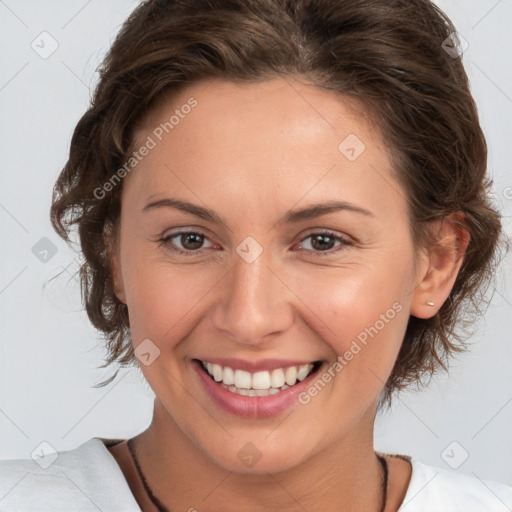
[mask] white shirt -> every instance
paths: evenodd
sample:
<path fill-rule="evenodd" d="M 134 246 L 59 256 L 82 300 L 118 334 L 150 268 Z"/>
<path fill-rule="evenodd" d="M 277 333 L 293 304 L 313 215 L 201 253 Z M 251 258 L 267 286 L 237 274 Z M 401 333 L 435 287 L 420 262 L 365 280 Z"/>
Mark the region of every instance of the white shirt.
<path fill-rule="evenodd" d="M 65 451 L 39 458 L 37 463 L 31 459 L 0 460 L 0 512 L 36 512 L 40 511 L 63 512 L 141 512 L 139 507 L 116 461 L 104 444 L 115 440 L 95 437 L 72 450 Z M 412 473 L 409 486 L 399 512 L 512 512 L 512 487 L 494 482 L 486 481 L 426 465 L 411 457 Z"/>

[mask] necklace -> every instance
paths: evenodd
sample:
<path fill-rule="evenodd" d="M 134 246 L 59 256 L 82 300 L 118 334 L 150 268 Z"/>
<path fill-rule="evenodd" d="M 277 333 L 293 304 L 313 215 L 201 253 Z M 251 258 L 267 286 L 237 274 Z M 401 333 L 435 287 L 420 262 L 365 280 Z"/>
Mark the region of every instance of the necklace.
<path fill-rule="evenodd" d="M 133 437 L 126 442 L 139 476 L 142 481 L 145 491 L 151 501 L 160 512 L 172 512 L 161 503 L 151 490 L 141 469 L 135 452 L 135 448 L 133 444 Z M 379 512 L 384 512 L 387 500 L 388 467 L 385 458 L 377 454 L 377 457 L 382 467 L 382 504 Z"/>
<path fill-rule="evenodd" d="M 135 449 L 133 443 L 133 438 L 130 438 L 127 442 L 127 444 L 139 476 L 141 479 L 146 493 L 159 512 L 172 512 L 162 504 L 154 494 L 148 484 L 140 467 L 138 460 L 136 456 Z"/>

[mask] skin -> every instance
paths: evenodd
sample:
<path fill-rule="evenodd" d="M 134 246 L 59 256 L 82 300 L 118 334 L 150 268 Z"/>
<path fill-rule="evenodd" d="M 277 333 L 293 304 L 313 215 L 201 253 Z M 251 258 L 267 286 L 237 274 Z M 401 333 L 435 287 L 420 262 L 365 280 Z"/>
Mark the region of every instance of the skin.
<path fill-rule="evenodd" d="M 375 126 L 337 94 L 287 78 L 278 78 L 257 84 L 235 84 L 218 79 L 192 84 L 158 106 L 137 130 L 135 147 L 140 147 L 155 128 L 192 96 L 199 102 L 123 181 L 119 244 L 113 249 L 112 266 L 117 297 L 128 306 L 134 347 L 149 338 L 161 352 L 150 365 L 139 365 L 156 395 L 152 424 L 134 440 L 140 464 L 154 494 L 173 511 L 195 507 L 199 512 L 328 510 L 379 511 L 381 496 L 381 469 L 373 448 L 373 428 L 378 398 L 396 360 L 410 314 L 425 319 L 435 314 L 449 294 L 458 271 L 466 241 L 451 218 L 432 226 L 443 240 L 443 252 L 415 249 L 410 232 L 405 191 L 393 176 L 387 151 Z M 402 308 L 306 406 L 299 403 L 275 417 L 254 419 L 237 417 L 220 409 L 210 399 L 191 366 L 191 357 L 234 357 L 253 360 L 272 358 L 323 362 L 322 373 L 347 351 L 357 336 L 398 303 Z M 277 223 L 286 212 L 333 200 L 348 201 L 372 214 L 341 210 L 293 223 Z M 411 475 L 408 462 L 390 457 L 387 512 L 399 509 Z M 173 208 L 142 209 L 148 203 L 168 196 L 214 210 L 226 223 L 216 223 Z M 129 479 L 136 498 L 151 510 L 123 445 L 110 449 Z M 352 162 L 337 147 L 349 134 L 356 134 L 367 148 Z M 256 260 L 249 264 L 235 252 L 238 245 L 250 235 L 264 250 Z M 199 250 L 178 235 L 166 244 L 160 239 L 182 228 L 206 234 Z M 236 455 L 250 441 L 263 457 L 248 469 Z M 320 229 L 345 238 L 348 244 L 331 239 L 323 252 L 313 240 Z M 172 247 L 178 248 L 199 251 L 192 255 L 180 255 Z"/>

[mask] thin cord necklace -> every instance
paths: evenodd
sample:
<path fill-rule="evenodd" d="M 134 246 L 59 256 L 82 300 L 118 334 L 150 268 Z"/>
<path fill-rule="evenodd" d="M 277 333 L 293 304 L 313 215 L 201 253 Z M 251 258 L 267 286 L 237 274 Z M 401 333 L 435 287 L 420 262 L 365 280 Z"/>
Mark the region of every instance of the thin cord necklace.
<path fill-rule="evenodd" d="M 161 512 L 172 512 L 162 504 L 154 494 L 148 484 L 140 467 L 138 460 L 136 456 L 135 449 L 133 443 L 133 438 L 131 438 L 126 442 L 138 473 L 143 483 L 144 488 L 148 496 L 157 509 Z"/>
<path fill-rule="evenodd" d="M 142 481 L 145 491 L 151 501 L 160 512 L 172 512 L 162 504 L 154 494 L 148 484 L 139 464 L 135 451 L 135 448 L 133 444 L 133 438 L 131 438 L 126 442 L 139 476 Z M 379 512 L 384 512 L 386 506 L 387 498 L 388 468 L 385 458 L 377 454 L 377 457 L 382 467 L 382 504 Z"/>

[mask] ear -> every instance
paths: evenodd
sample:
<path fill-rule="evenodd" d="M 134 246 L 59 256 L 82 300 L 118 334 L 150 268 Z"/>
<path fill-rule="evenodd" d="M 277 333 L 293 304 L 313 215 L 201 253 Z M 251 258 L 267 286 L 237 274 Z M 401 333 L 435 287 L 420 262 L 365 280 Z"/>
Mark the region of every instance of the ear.
<path fill-rule="evenodd" d="M 418 276 L 420 280 L 413 293 L 410 314 L 418 318 L 431 318 L 437 313 L 450 294 L 463 261 L 470 237 L 464 223 L 464 214 L 458 212 L 432 221 L 430 229 L 434 243 L 425 249 Z"/>
<path fill-rule="evenodd" d="M 115 294 L 119 301 L 126 304 L 126 299 L 124 287 L 121 270 L 120 257 L 120 249 L 118 241 L 118 230 L 110 225 L 105 225 L 104 238 L 108 262 L 110 269 Z"/>

